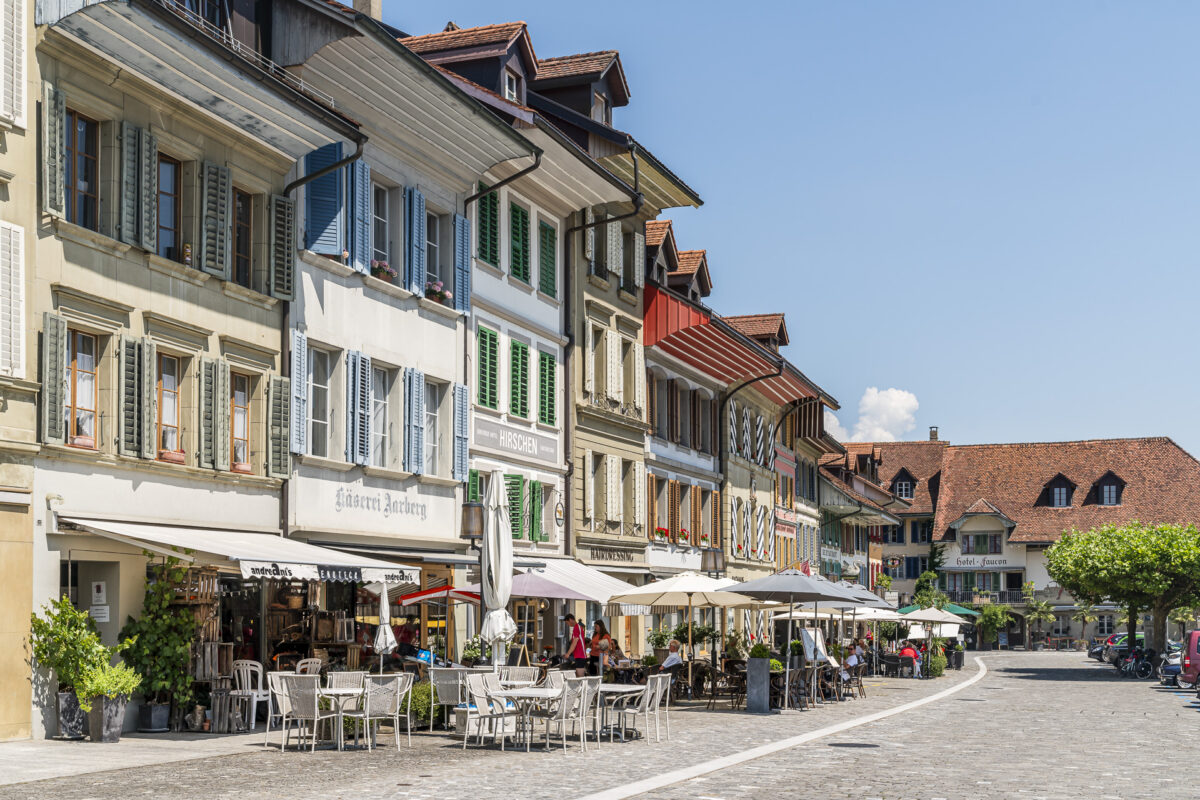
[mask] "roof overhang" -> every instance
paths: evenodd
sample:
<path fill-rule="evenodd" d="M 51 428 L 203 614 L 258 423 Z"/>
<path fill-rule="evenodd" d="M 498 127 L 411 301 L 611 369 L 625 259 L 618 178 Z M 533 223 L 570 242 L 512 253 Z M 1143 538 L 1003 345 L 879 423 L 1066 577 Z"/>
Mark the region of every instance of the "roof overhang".
<path fill-rule="evenodd" d="M 635 179 L 647 203 L 653 208 L 659 210 L 680 207 L 699 207 L 704 203 L 697 193 L 677 176 L 641 144 L 629 137 L 630 147 L 624 151 L 601 158 L 600 162 L 627 183 L 634 184 Z"/>
<path fill-rule="evenodd" d="M 839 521 L 870 526 L 881 525 L 897 525 L 901 523 L 899 518 L 881 509 L 873 507 L 848 493 L 827 477 L 822 474 L 819 487 L 819 507 L 833 515 Z"/>
<path fill-rule="evenodd" d="M 960 530 L 963 524 L 972 519 L 984 517 L 994 517 L 1000 520 L 1007 529 L 1015 529 L 1017 523 L 1009 518 L 1001 512 L 996 511 L 994 512 L 987 512 L 965 513 L 950 523 L 948 527 L 956 532 Z"/>

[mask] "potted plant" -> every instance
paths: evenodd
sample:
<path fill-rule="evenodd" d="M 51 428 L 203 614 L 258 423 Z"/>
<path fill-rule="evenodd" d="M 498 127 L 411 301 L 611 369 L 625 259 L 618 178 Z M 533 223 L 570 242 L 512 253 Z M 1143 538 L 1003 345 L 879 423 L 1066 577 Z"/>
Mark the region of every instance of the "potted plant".
<path fill-rule="evenodd" d="M 644 655 L 641 661 L 642 666 L 649 668 L 656 666 L 661 662 L 655 655 Z"/>
<path fill-rule="evenodd" d="M 398 277 L 398 272 L 389 265 L 387 261 L 374 260 L 370 261 L 371 275 L 376 278 L 391 283 Z"/>
<path fill-rule="evenodd" d="M 58 738 L 82 739 L 85 734 L 86 717 L 80 706 L 77 690 L 86 669 L 111 660 L 111 651 L 102 645 L 93 620 L 88 614 L 75 608 L 67 597 L 63 597 L 43 607 L 43 617 L 31 614 L 30 642 L 33 658 L 37 665 L 51 671 L 57 684 L 57 702 Z"/>
<path fill-rule="evenodd" d="M 182 715 L 191 704 L 193 678 L 189 671 L 190 650 L 197 631 L 197 621 L 189 606 L 172 605 L 176 595 L 175 588 L 184 582 L 188 570 L 177 557 L 168 557 L 165 563 L 149 565 L 142 612 L 137 620 L 130 616 L 120 635 L 129 643 L 121 650 L 125 660 L 141 678 L 140 691 L 145 702 L 139 707 L 138 730 L 144 732 L 161 732 L 180 729 Z"/>
<path fill-rule="evenodd" d="M 961 670 L 964 665 L 965 654 L 963 645 L 959 643 L 954 646 L 953 655 L 954 661 L 953 665 L 955 670 Z"/>
<path fill-rule="evenodd" d="M 789 647 L 789 657 L 791 662 L 790 666 L 795 669 L 799 668 L 803 659 L 806 655 L 806 651 L 802 640 L 791 640 Z"/>
<path fill-rule="evenodd" d="M 654 530 L 654 535 L 655 541 L 664 542 L 668 540 L 669 536 L 669 530 L 664 527 L 656 527 Z"/>
<path fill-rule="evenodd" d="M 708 547 L 710 542 L 710 533 L 702 531 L 699 535 L 699 545 L 702 547 Z"/>
<path fill-rule="evenodd" d="M 129 697 L 140 685 L 141 679 L 133 669 L 124 663 L 115 665 L 105 663 L 90 666 L 83 671 L 76 689 L 80 706 L 88 714 L 89 732 L 92 742 L 112 743 L 119 741 L 126 707 Z"/>
<path fill-rule="evenodd" d="M 650 629 L 647 634 L 647 642 L 651 647 L 658 664 L 667 658 L 668 648 L 668 644 L 671 638 L 671 631 L 664 626 L 657 629 Z"/>
<path fill-rule="evenodd" d="M 682 545 L 687 545 L 690 539 L 690 531 L 685 528 L 681 528 L 679 532 L 678 543 Z"/>
<path fill-rule="evenodd" d="M 425 298 L 433 300 L 442 304 L 446 304 L 453 297 L 452 293 L 445 288 L 443 282 L 439 280 L 425 283 Z"/>
<path fill-rule="evenodd" d="M 724 642 L 723 651 L 727 660 L 737 660 L 743 658 L 746 652 L 748 644 L 745 631 L 734 630 L 727 633 Z"/>
<path fill-rule="evenodd" d="M 770 651 L 765 643 L 759 643 L 751 647 L 746 669 L 746 710 L 753 713 L 768 713 L 770 709 Z"/>
<path fill-rule="evenodd" d="M 475 636 L 467 641 L 463 647 L 460 656 L 463 664 L 469 667 L 475 665 L 479 660 L 481 656 L 481 642 L 479 636 Z"/>

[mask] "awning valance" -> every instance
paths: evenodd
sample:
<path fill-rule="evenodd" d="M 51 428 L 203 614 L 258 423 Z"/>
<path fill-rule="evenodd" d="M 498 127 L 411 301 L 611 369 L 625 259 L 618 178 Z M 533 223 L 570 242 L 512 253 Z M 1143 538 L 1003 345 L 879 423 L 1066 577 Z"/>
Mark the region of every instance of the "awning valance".
<path fill-rule="evenodd" d="M 285 580 L 318 580 L 397 584 L 419 584 L 421 570 L 417 567 L 396 565 L 363 556 L 344 553 L 273 534 L 245 531 L 211 529 L 67 517 L 59 519 L 60 527 L 65 526 L 127 544 L 240 573 L 243 578 L 267 578 Z"/>

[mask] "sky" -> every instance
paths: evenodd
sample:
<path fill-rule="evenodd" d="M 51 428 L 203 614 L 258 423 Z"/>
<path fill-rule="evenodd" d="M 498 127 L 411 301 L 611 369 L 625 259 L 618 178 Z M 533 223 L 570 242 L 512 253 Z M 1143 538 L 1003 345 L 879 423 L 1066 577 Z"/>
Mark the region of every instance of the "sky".
<path fill-rule="evenodd" d="M 614 112 L 614 126 L 632 133 L 704 198 L 703 208 L 668 210 L 681 249 L 706 249 L 715 289 L 708 303 L 722 315 L 785 311 L 791 341 L 786 357 L 841 403 L 830 430 L 847 439 L 924 439 L 931 424 L 954 444 L 1167 435 L 1200 456 L 1199 378 L 1193 316 L 1200 293 L 1200 54 L 1200 4 L 1180 2 L 749 2 L 744 4 L 612 0 L 599 6 L 530 0 L 505 6 L 473 0 L 413 5 L 384 0 L 384 20 L 414 34 L 441 30 L 449 19 L 463 27 L 520 19 L 527 22 L 538 57 L 617 48 L 631 88 L 631 103 Z"/>

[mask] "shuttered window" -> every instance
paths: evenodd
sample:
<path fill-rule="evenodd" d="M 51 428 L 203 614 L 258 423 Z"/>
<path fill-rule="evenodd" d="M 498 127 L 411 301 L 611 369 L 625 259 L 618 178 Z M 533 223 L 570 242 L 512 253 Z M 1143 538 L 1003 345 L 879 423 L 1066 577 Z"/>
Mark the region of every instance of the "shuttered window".
<path fill-rule="evenodd" d="M 99 187 L 99 123 L 73 110 L 67 109 L 65 121 L 65 159 L 64 164 L 65 184 L 65 213 L 68 221 L 85 228 L 98 231 Z"/>
<path fill-rule="evenodd" d="M 26 77 L 25 26 L 24 21 L 26 0 L 0 0 L 0 115 L 18 127 L 26 126 Z"/>
<path fill-rule="evenodd" d="M 340 261 L 345 247 L 346 230 L 345 217 L 345 177 L 341 169 L 310 181 L 305 188 L 305 247 L 311 251 L 331 256 Z M 311 174 L 334 164 L 343 158 L 342 142 L 335 142 L 324 146 L 307 155 L 305 161 L 305 173 Z"/>
<path fill-rule="evenodd" d="M 556 385 L 556 361 L 553 354 L 539 351 L 539 383 L 538 414 L 539 422 L 549 425 L 556 425 L 556 406 L 557 402 Z"/>
<path fill-rule="evenodd" d="M 455 214 L 453 219 L 454 235 L 454 306 L 457 311 L 469 311 L 470 307 L 471 284 L 470 243 L 470 221 L 461 215 Z"/>
<path fill-rule="evenodd" d="M 251 194 L 235 187 L 233 193 L 234 210 L 233 219 L 233 249 L 232 280 L 243 287 L 250 288 L 252 277 L 253 199 Z"/>
<path fill-rule="evenodd" d="M 524 505 L 525 489 L 525 478 L 520 475 L 506 474 L 504 478 L 510 519 L 510 529 L 513 539 L 523 538 L 525 533 Z"/>
<path fill-rule="evenodd" d="M 66 443 L 76 447 L 96 448 L 96 406 L 98 387 L 98 341 L 96 336 L 71 329 L 68 333 L 69 339 L 68 364 L 65 404 Z M 47 380 L 54 380 L 54 376 L 47 376 Z"/>
<path fill-rule="evenodd" d="M 539 290 L 543 293 L 552 297 L 556 297 L 557 289 L 557 271 L 556 267 L 557 259 L 557 231 L 553 226 L 541 221 L 538 228 L 539 277 Z"/>
<path fill-rule="evenodd" d="M 202 164 L 201 197 L 201 220 L 199 264 L 204 271 L 223 279 L 230 278 L 231 242 L 231 223 L 232 177 L 230 168 L 207 161 Z"/>
<path fill-rule="evenodd" d="M 497 192 L 491 192 L 479 198 L 477 202 L 478 258 L 493 266 L 499 267 L 500 236 L 499 221 L 499 198 Z M 487 189 L 482 182 L 479 186 L 480 190 Z"/>
<path fill-rule="evenodd" d="M 276 376 L 271 378 L 268 391 L 269 437 L 267 471 L 268 476 L 278 478 L 287 478 L 290 474 L 290 455 L 289 451 L 291 379 Z"/>
<path fill-rule="evenodd" d="M 466 498 L 468 502 L 481 502 L 483 498 L 483 491 L 482 487 L 483 481 L 481 474 L 478 470 L 473 469 L 469 471 L 467 486 Z"/>
<path fill-rule="evenodd" d="M 498 409 L 498 385 L 499 381 L 498 350 L 498 332 L 480 326 L 478 330 L 478 404 L 491 409 Z"/>
<path fill-rule="evenodd" d="M 160 353 L 158 361 L 157 400 L 158 413 L 156 441 L 159 459 L 182 463 L 183 457 L 183 450 L 180 426 L 180 395 L 181 361 L 176 357 Z"/>
<path fill-rule="evenodd" d="M 527 344 L 513 340 L 511 344 L 510 367 L 510 413 L 521 418 L 529 418 L 529 349 Z"/>
<path fill-rule="evenodd" d="M 544 515 L 543 486 L 538 480 L 530 480 L 529 485 L 529 513 L 530 517 L 529 532 L 529 540 L 536 542 L 545 540 L 543 513 Z"/>
<path fill-rule="evenodd" d="M 510 204 L 510 270 L 513 277 L 530 284 L 530 239 L 529 212 L 524 208 L 515 204 Z"/>
<path fill-rule="evenodd" d="M 307 400 L 308 421 L 307 437 L 308 451 L 311 455 L 328 458 L 330 435 L 330 389 L 332 358 L 328 352 L 310 347 L 307 354 Z"/>
<path fill-rule="evenodd" d="M 181 225 L 182 221 L 181 196 L 182 164 L 177 160 L 161 153 L 158 156 L 157 234 L 157 254 L 161 257 L 174 261 L 182 261 Z"/>
<path fill-rule="evenodd" d="M 466 385 L 461 384 L 453 384 L 453 421 L 454 443 L 452 470 L 452 478 L 457 481 L 466 480 L 468 467 L 469 453 L 469 403 Z"/>
<path fill-rule="evenodd" d="M 24 237 L 24 228 L 0 221 L 0 375 L 15 377 L 24 377 L 25 328 L 24 261 L 23 257 Z"/>
<path fill-rule="evenodd" d="M 244 374 L 232 373 L 230 383 L 229 411 L 230 415 L 230 459 L 232 471 L 251 473 L 249 432 L 250 424 L 250 377 Z"/>

